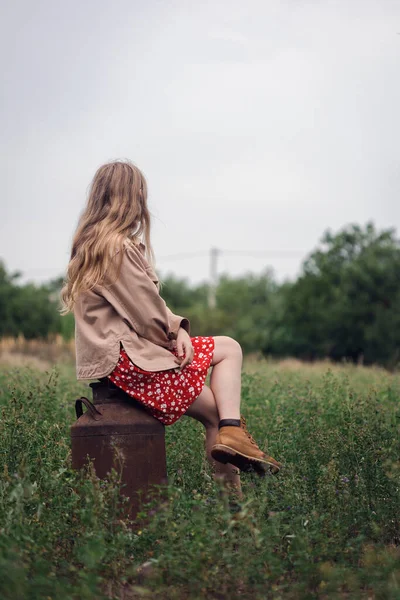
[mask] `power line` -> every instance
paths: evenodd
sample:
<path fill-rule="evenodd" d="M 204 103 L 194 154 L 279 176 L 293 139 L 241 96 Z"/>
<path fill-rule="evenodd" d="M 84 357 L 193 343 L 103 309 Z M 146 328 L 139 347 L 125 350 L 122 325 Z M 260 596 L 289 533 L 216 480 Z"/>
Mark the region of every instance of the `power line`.
<path fill-rule="evenodd" d="M 202 257 L 209 255 L 209 251 L 196 251 L 198 252 L 194 252 L 180 253 L 166 256 L 156 257 L 157 261 L 162 260 L 177 260 L 189 258 Z"/>
<path fill-rule="evenodd" d="M 294 251 L 275 251 L 271 250 L 261 251 L 235 250 L 230 250 L 218 249 L 218 254 L 244 256 L 256 258 L 279 258 L 277 259 L 286 258 L 300 258 L 305 256 L 306 252 Z M 161 260 L 178 260 L 188 258 L 203 257 L 209 255 L 210 251 L 203 251 L 187 253 L 180 253 L 172 255 L 156 257 L 157 258 L 157 262 Z"/>
<path fill-rule="evenodd" d="M 232 250 L 231 250 L 220 250 L 221 253 L 231 255 L 237 255 L 253 257 L 258 257 L 291 258 L 298 258 L 304 256 L 305 253 L 297 251 L 275 251 L 271 250 L 261 251 Z"/>
<path fill-rule="evenodd" d="M 300 258 L 305 256 L 307 252 L 293 251 L 290 250 L 286 251 L 266 250 L 262 251 L 254 250 L 229 250 L 213 248 L 210 250 L 204 250 L 189 252 L 184 252 L 156 257 L 157 262 L 180 260 L 199 258 L 210 256 L 210 252 L 216 251 L 213 260 L 216 260 L 217 256 L 227 255 L 230 256 L 239 256 L 255 258 L 268 258 L 281 259 Z M 47 268 L 38 268 L 23 270 L 16 269 L 22 273 L 20 274 L 24 277 L 31 275 L 44 276 L 62 275 L 63 269 L 56 267 L 51 267 Z M 216 274 L 216 263 L 213 267 L 212 272 Z M 216 275 L 213 275 L 213 279 L 216 279 Z"/>
<path fill-rule="evenodd" d="M 224 250 L 212 247 L 209 253 L 209 273 L 208 296 L 208 305 L 209 309 L 216 309 L 216 293 L 218 285 L 218 274 L 217 265 L 218 257 L 224 254 L 257 257 L 262 257 L 271 256 L 271 251 L 248 251 L 234 250 L 232 251 Z M 287 258 L 289 257 L 293 257 L 294 253 L 292 252 L 288 253 L 286 252 L 284 256 Z M 278 252 L 275 256 L 283 256 L 282 252 Z M 297 252 L 295 256 L 299 256 Z"/>

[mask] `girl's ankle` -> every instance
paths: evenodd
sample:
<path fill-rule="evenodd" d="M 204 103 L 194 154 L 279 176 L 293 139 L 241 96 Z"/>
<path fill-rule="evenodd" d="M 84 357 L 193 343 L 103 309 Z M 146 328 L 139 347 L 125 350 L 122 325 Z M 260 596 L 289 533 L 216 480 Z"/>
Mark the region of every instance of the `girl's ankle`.
<path fill-rule="evenodd" d="M 219 421 L 218 429 L 225 426 L 233 426 L 240 427 L 241 425 L 241 420 L 239 419 L 223 419 Z"/>

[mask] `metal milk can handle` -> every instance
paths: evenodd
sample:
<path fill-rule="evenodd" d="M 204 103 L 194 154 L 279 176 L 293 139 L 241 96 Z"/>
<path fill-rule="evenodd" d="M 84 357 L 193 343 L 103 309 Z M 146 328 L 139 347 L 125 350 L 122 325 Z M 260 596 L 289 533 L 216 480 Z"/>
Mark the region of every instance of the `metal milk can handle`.
<path fill-rule="evenodd" d="M 102 415 L 102 413 L 98 411 L 94 404 L 90 400 L 85 397 L 81 397 L 75 401 L 75 410 L 77 418 L 78 419 L 83 415 L 83 411 L 82 404 L 85 404 L 92 418 L 97 421 Z"/>

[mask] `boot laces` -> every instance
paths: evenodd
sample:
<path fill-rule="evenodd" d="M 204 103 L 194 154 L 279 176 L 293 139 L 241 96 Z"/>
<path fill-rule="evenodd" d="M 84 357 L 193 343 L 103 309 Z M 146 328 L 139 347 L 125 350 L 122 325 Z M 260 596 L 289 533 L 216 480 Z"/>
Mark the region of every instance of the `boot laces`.
<path fill-rule="evenodd" d="M 241 416 L 241 424 L 242 428 L 246 434 L 249 439 L 251 443 L 257 446 L 257 444 L 256 442 L 249 432 L 247 428 L 245 417 Z"/>

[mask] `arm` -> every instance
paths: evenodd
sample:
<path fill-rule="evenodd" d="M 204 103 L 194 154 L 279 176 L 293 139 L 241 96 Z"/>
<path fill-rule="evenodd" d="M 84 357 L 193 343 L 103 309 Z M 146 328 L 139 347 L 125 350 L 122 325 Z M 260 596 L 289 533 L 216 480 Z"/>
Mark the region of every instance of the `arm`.
<path fill-rule="evenodd" d="M 166 305 L 166 307 L 168 318 L 169 325 L 170 339 L 176 339 L 180 326 L 190 335 L 190 324 L 188 319 L 174 314 Z"/>
<path fill-rule="evenodd" d="M 124 251 L 120 272 L 117 281 L 102 286 L 102 295 L 113 305 L 116 310 L 139 335 L 160 346 L 169 347 L 171 340 L 176 338 L 180 326 L 184 327 L 187 332 L 190 326 L 188 320 L 172 313 L 167 307 L 164 301 L 159 294 L 156 286 L 147 273 L 145 264 L 139 251 L 129 245 Z"/>

